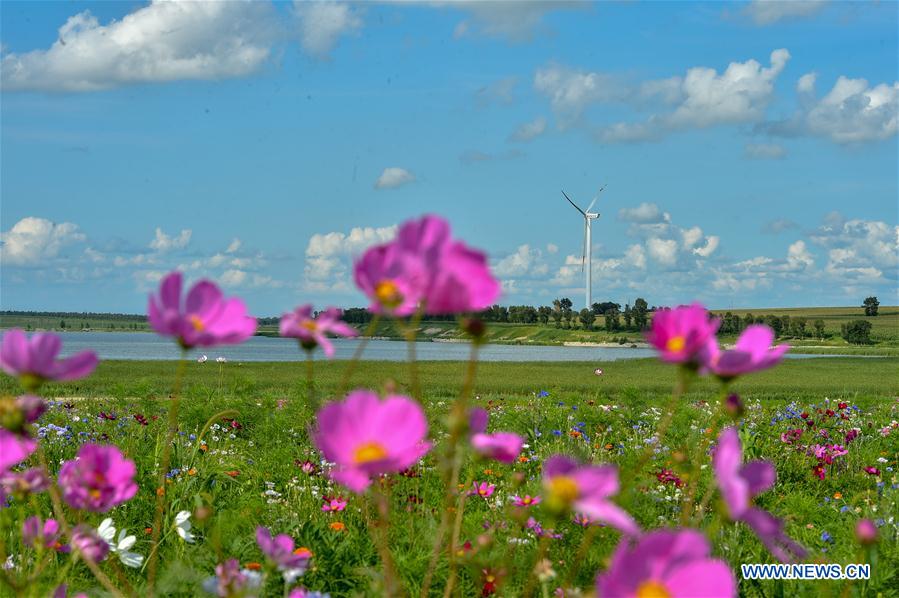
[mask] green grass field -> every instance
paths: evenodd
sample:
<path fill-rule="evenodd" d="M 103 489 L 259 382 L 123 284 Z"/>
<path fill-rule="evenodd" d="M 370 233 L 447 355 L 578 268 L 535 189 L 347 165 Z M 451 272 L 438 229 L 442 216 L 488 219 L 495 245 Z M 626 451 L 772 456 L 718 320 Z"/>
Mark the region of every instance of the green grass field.
<path fill-rule="evenodd" d="M 508 507 L 511 494 L 540 494 L 540 463 L 550 454 L 564 452 L 588 460 L 617 463 L 627 489 L 618 500 L 645 527 L 676 525 L 688 488 L 658 481 L 656 474 L 666 467 L 688 483 L 716 418 L 716 387 L 708 380 L 699 381 L 679 400 L 671 428 L 644 468 L 637 467 L 675 382 L 674 368 L 652 359 L 604 363 L 478 363 L 473 403 L 491 410 L 491 430 L 512 430 L 526 436 L 525 460 L 510 466 L 470 460 L 463 470 L 462 481 L 486 481 L 497 486 L 491 499 L 467 498 L 459 541 L 472 543 L 460 556 L 456 596 L 480 596 L 489 574 L 498 578 L 500 596 L 545 595 L 560 586 L 590 589 L 595 572 L 606 567 L 619 535 L 604 526 L 591 531 L 567 518 L 555 520 L 539 506 L 522 513 Z M 338 596 L 383 595 L 380 561 L 368 528 L 372 508 L 368 500 L 348 494 L 322 476 L 304 474 L 296 464 L 319 459 L 306 434 L 311 421 L 303 363 L 200 364 L 190 360 L 185 371 L 180 429 L 166 491 L 170 504 L 166 530 L 175 511 L 192 510 L 198 542 L 187 545 L 171 532 L 163 545 L 159 595 L 195 596 L 218 562 L 233 556 L 245 565 L 264 561 L 253 539 L 256 524 L 290 535 L 314 553 L 312 569 L 301 579 L 304 586 Z M 788 533 L 810 550 L 809 562 L 873 563 L 872 579 L 865 582 L 741 581 L 740 593 L 747 596 L 899 596 L 899 548 L 896 521 L 899 517 L 899 429 L 886 437 L 879 432 L 899 417 L 899 358 L 818 358 L 786 361 L 777 368 L 738 380 L 733 386 L 748 406 L 743 422 L 745 458 L 768 458 L 777 465 L 778 483 L 757 502 L 786 521 Z M 103 362 L 93 376 L 75 383 L 45 385 L 44 395 L 61 398 L 40 421 L 64 427 L 46 434 L 50 463 L 71 458 L 83 440 L 116 443 L 138 466 L 139 495 L 110 513 L 117 527 L 138 535 L 135 552 L 147 554 L 153 507 L 154 465 L 159 457 L 175 362 Z M 415 371 L 401 363 L 361 362 L 350 372 L 348 362 L 316 363 L 315 392 L 321 399 L 358 386 L 412 393 L 416 376 L 435 441 L 444 439 L 448 406 L 460 390 L 467 364 L 458 362 L 422 362 Z M 427 567 L 443 498 L 434 456 L 427 457 L 416 478 L 395 476 L 390 485 L 390 546 L 398 575 L 408 595 L 417 595 Z M 822 481 L 811 475 L 813 460 L 781 443 L 780 434 L 798 423 L 784 418 L 788 406 L 815 414 L 842 401 L 849 403 L 847 422 L 833 421 L 832 434 L 849 425 L 863 432 Z M 771 562 L 771 556 L 745 526 L 722 523 L 715 502 L 697 524 L 715 539 L 715 554 L 738 569 L 740 563 Z M 83 565 L 63 572 L 64 558 L 54 557 L 42 581 L 30 588 L 33 595 L 46 595 L 63 576 L 73 589 L 103 595 Z M 883 521 L 879 546 L 867 553 L 854 541 L 852 528 L 860 516 Z M 543 549 L 557 577 L 533 586 L 529 572 Z M 524 523 L 529 514 L 562 537 L 539 541 Z M 200 444 L 196 436 L 211 416 L 229 409 L 239 428 L 219 418 Z M 321 512 L 322 496 L 349 497 L 345 512 Z M 433 595 L 441 595 L 450 569 L 445 554 L 436 570 Z M 143 575 L 107 564 L 111 576 L 122 575 L 139 594 Z M 269 576 L 263 596 L 283 594 L 280 578 Z M 5 531 L 8 555 L 21 551 L 16 534 Z M 710 480 L 706 467 L 698 478 L 697 495 L 702 495 Z M 596 534 L 591 548 L 581 556 L 579 550 L 587 533 Z M 16 392 L 13 380 L 4 376 L 0 384 L 3 394 Z M 873 477 L 862 470 L 876 465 L 882 473 Z M 103 516 L 88 514 L 87 522 L 96 525 Z M 135 415 L 147 417 L 147 426 L 136 421 Z M 116 419 L 99 419 L 101 411 Z"/>

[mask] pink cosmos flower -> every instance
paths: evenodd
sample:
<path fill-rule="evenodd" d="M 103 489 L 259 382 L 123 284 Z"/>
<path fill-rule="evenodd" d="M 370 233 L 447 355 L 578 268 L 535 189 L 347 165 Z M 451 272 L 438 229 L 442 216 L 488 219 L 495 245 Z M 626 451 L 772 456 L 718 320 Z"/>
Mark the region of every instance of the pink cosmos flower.
<path fill-rule="evenodd" d="M 864 470 L 867 474 L 877 476 L 881 473 L 879 469 L 875 467 L 871 466 L 867 466 L 863 468 L 865 469 Z"/>
<path fill-rule="evenodd" d="M 27 436 L 16 434 L 4 428 L 0 428 L 0 475 L 6 474 L 10 468 L 26 460 L 37 448 L 37 441 Z"/>
<path fill-rule="evenodd" d="M 872 544 L 877 541 L 878 531 L 874 522 L 869 519 L 860 519 L 857 523 L 855 529 L 855 535 L 858 542 L 864 545 Z"/>
<path fill-rule="evenodd" d="M 25 394 L 16 398 L 6 398 L 0 399 L 0 426 L 19 435 L 28 435 L 27 425 L 36 422 L 47 409 L 45 401 L 39 397 Z"/>
<path fill-rule="evenodd" d="M 500 286 L 490 273 L 485 255 L 452 239 L 449 224 L 441 218 L 429 215 L 417 220 L 408 221 L 402 225 L 394 241 L 370 248 L 354 265 L 354 278 L 357 285 L 372 301 L 369 309 L 378 313 L 389 313 L 402 316 L 412 314 L 421 304 L 429 314 L 447 314 L 481 310 L 491 305 L 499 294 Z"/>
<path fill-rule="evenodd" d="M 136 493 L 138 488 L 134 480 L 136 469 L 134 462 L 125 458 L 116 446 L 85 444 L 79 450 L 75 460 L 65 462 L 59 472 L 58 483 L 63 492 L 63 497 L 72 508 L 98 512 L 104 512 L 132 498 Z"/>
<path fill-rule="evenodd" d="M 336 463 L 336 468 L 330 472 L 331 478 L 357 493 L 365 490 L 371 483 L 373 477 L 383 474 L 404 471 L 430 450 L 431 444 L 425 440 L 428 426 L 423 410 L 417 402 L 405 396 L 389 395 L 382 402 L 374 392 L 360 389 L 348 394 L 344 401 L 329 403 L 317 413 L 318 427 L 314 436 L 315 443 L 327 460 Z"/>
<path fill-rule="evenodd" d="M 307 554 L 296 552 L 294 548 L 294 540 L 286 534 L 280 534 L 273 537 L 269 529 L 259 526 L 256 533 L 257 544 L 262 552 L 283 574 L 289 580 L 288 583 L 292 583 L 294 579 L 306 571 L 309 563 L 309 558 Z"/>
<path fill-rule="evenodd" d="M 56 359 L 62 347 L 62 341 L 58 335 L 51 333 L 35 333 L 29 339 L 21 329 L 12 329 L 4 334 L 0 348 L 0 366 L 7 374 L 19 378 L 21 384 L 28 390 L 34 390 L 45 381 L 68 381 L 82 378 L 89 375 L 96 367 L 98 360 L 96 353 L 92 351 L 85 351 L 64 359 Z"/>
<path fill-rule="evenodd" d="M 312 305 L 308 304 L 299 307 L 281 317 L 279 330 L 280 336 L 297 338 L 304 350 L 310 351 L 320 345 L 327 357 L 333 357 L 335 350 L 328 337 L 328 333 L 343 337 L 354 337 L 359 333 L 352 327 L 341 320 L 342 312 L 339 308 L 330 307 L 316 317 L 313 317 Z"/>
<path fill-rule="evenodd" d="M 220 289 L 212 281 L 202 280 L 194 284 L 183 301 L 181 297 L 182 285 L 182 276 L 180 272 L 172 272 L 163 278 L 160 285 L 158 295 L 150 295 L 148 302 L 148 320 L 155 331 L 161 335 L 174 337 L 183 348 L 191 348 L 196 346 L 207 347 L 241 343 L 256 332 L 256 319 L 247 315 L 245 304 L 238 298 L 225 299 Z"/>
<path fill-rule="evenodd" d="M 536 505 L 540 503 L 541 499 L 539 496 L 535 497 L 531 497 L 530 495 L 520 496 L 516 495 L 512 497 L 513 501 L 513 505 L 517 507 L 528 507 Z"/>
<path fill-rule="evenodd" d="M 713 467 L 718 485 L 731 519 L 735 521 L 742 521 L 749 525 L 769 551 L 780 560 L 786 562 L 790 560 L 790 552 L 802 559 L 806 551 L 783 532 L 783 522 L 761 509 L 750 506 L 752 498 L 772 487 L 776 479 L 776 473 L 773 465 L 765 461 L 754 461 L 743 465 L 740 439 L 736 428 L 728 427 L 720 434 L 713 458 Z"/>
<path fill-rule="evenodd" d="M 247 569 L 242 569 L 237 559 L 231 558 L 215 567 L 215 576 L 204 581 L 202 585 L 203 589 L 222 598 L 233 597 L 254 597 L 261 585 L 262 577 L 258 572 Z"/>
<path fill-rule="evenodd" d="M 498 432 L 491 434 L 485 434 L 488 416 L 487 411 L 479 408 L 471 409 L 469 420 L 469 429 L 471 433 L 470 441 L 473 449 L 478 453 L 486 457 L 505 463 L 513 463 L 520 453 L 524 442 L 522 436 L 509 432 Z"/>
<path fill-rule="evenodd" d="M 661 360 L 672 363 L 694 363 L 698 361 L 700 353 L 714 336 L 720 323 L 719 319 L 711 319 L 706 309 L 700 303 L 694 303 L 689 306 L 679 306 L 672 309 L 658 311 L 653 315 L 651 328 L 646 334 L 646 340 L 659 351 Z"/>
<path fill-rule="evenodd" d="M 42 468 L 34 467 L 21 472 L 8 471 L 0 473 L 0 503 L 4 502 L 7 495 L 17 494 L 22 495 L 34 494 L 46 491 L 50 485 L 50 481 Z"/>
<path fill-rule="evenodd" d="M 495 490 L 495 485 L 487 482 L 480 482 L 474 481 L 472 490 L 469 493 L 469 495 L 476 495 L 485 498 L 492 496 Z"/>
<path fill-rule="evenodd" d="M 710 558 L 710 545 L 702 534 L 694 530 L 680 530 L 660 530 L 645 535 L 634 544 L 629 538 L 622 539 L 613 556 L 608 570 L 597 577 L 597 592 L 600 598 L 627 598 L 655 596 L 669 596 L 673 598 L 694 598 L 700 596 L 722 598 L 736 595 L 736 583 L 728 565 L 721 560 Z"/>
<path fill-rule="evenodd" d="M 702 367 L 703 371 L 712 373 L 722 379 L 729 380 L 738 376 L 770 368 L 780 362 L 785 354 L 791 347 L 785 343 L 772 348 L 771 345 L 774 340 L 774 331 L 766 325 L 756 324 L 746 328 L 738 339 L 733 349 L 721 352 L 716 339 L 710 338 L 701 355 Z"/>
<path fill-rule="evenodd" d="M 30 516 L 24 522 L 22 528 L 22 540 L 24 544 L 36 548 L 39 546 L 45 548 L 54 548 L 61 551 L 62 547 L 58 542 L 61 533 L 59 523 L 53 519 L 48 519 L 45 523 L 39 516 Z"/>
<path fill-rule="evenodd" d="M 98 533 L 94 528 L 86 525 L 79 525 L 73 531 L 71 538 L 71 546 L 86 558 L 95 562 L 100 562 L 104 560 L 110 551 L 110 546 Z"/>
<path fill-rule="evenodd" d="M 628 513 L 610 501 L 609 497 L 617 493 L 619 489 L 617 469 L 614 465 L 579 465 L 573 460 L 562 455 L 555 455 L 546 460 L 543 469 L 543 484 L 546 491 L 547 506 L 556 511 L 564 511 L 570 508 L 591 518 L 608 524 L 626 534 L 635 535 L 640 531 L 638 525 Z"/>
<path fill-rule="evenodd" d="M 324 497 L 324 503 L 321 509 L 324 512 L 341 512 L 345 509 L 347 505 L 347 501 L 339 497 L 329 498 L 331 497 Z"/>

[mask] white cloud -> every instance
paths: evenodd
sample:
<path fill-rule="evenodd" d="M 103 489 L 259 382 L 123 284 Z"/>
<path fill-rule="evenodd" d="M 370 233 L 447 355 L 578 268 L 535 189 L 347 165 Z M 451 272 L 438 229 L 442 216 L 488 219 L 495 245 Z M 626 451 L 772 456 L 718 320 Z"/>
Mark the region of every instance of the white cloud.
<path fill-rule="evenodd" d="M 403 168 L 395 167 L 389 167 L 384 169 L 374 185 L 374 189 L 387 189 L 396 188 L 412 182 L 416 180 L 414 175 L 409 171 Z"/>
<path fill-rule="evenodd" d="M 510 136 L 510 141 L 519 142 L 528 142 L 543 134 L 546 128 L 546 119 L 541 116 L 532 121 L 521 124 Z"/>
<path fill-rule="evenodd" d="M 792 270 L 802 270 L 814 266 L 814 257 L 807 248 L 804 240 L 798 240 L 789 246 L 787 256 L 787 269 Z"/>
<path fill-rule="evenodd" d="M 626 222 L 630 222 L 642 224 L 650 224 L 668 222 L 670 221 L 670 214 L 661 210 L 657 204 L 653 203 L 644 202 L 633 208 L 621 208 L 618 213 L 619 219 Z"/>
<path fill-rule="evenodd" d="M 352 4 L 341 2 L 318 0 L 314 1 L 300 0 L 294 0 L 294 10 L 300 22 L 300 42 L 304 49 L 310 54 L 321 57 L 327 56 L 333 49 L 341 36 L 359 30 L 364 23 Z"/>
<path fill-rule="evenodd" d="M 682 230 L 681 233 L 683 240 L 683 245 L 684 249 L 691 249 L 703 238 L 703 232 L 701 228 L 696 226 Z"/>
<path fill-rule="evenodd" d="M 592 103 L 616 101 L 624 99 L 630 91 L 612 75 L 575 69 L 559 64 L 552 64 L 536 70 L 533 87 L 540 93 L 548 97 L 552 108 L 563 125 L 569 125 L 579 118 L 585 109 Z"/>
<path fill-rule="evenodd" d="M 670 102 L 678 102 L 673 111 L 652 115 L 643 122 L 621 122 L 602 127 L 595 134 L 597 140 L 608 143 L 648 141 L 660 139 L 670 132 L 690 128 L 703 128 L 720 125 L 756 122 L 763 119 L 765 109 L 773 96 L 775 80 L 783 70 L 790 57 L 787 49 L 777 49 L 770 54 L 770 67 L 763 67 L 757 60 L 750 59 L 744 62 L 733 62 L 720 74 L 711 67 L 691 67 L 683 78 L 678 77 L 661 80 L 655 92 Z M 652 81 L 642 86 L 644 96 L 651 89 Z"/>
<path fill-rule="evenodd" d="M 747 143 L 744 147 L 744 156 L 751 159 L 781 159 L 785 157 L 787 153 L 786 149 L 781 145 L 777 144 L 751 143 Z"/>
<path fill-rule="evenodd" d="M 346 291 L 350 289 L 350 272 L 353 259 L 371 246 L 389 241 L 396 235 L 396 225 L 382 228 L 358 227 L 351 229 L 349 233 L 338 232 L 320 233 L 315 234 L 310 238 L 305 251 L 305 265 L 304 269 L 305 287 L 310 290 L 331 290 Z"/>
<path fill-rule="evenodd" d="M 890 274 L 890 278 L 895 279 L 897 275 L 896 269 L 899 264 L 899 227 L 882 221 L 870 221 L 858 219 L 846 220 L 839 214 L 832 214 L 824 225 L 816 230 L 810 237 L 814 243 L 828 249 L 829 262 L 827 267 L 835 272 L 841 269 L 853 269 L 871 266 L 886 269 Z"/>
<path fill-rule="evenodd" d="M 483 107 L 493 103 L 508 105 L 513 103 L 514 99 L 514 90 L 518 83 L 518 77 L 512 76 L 508 76 L 495 81 L 478 89 L 475 95 L 476 102 L 479 106 Z"/>
<path fill-rule="evenodd" d="M 75 224 L 66 222 L 57 224 L 43 218 L 27 217 L 20 220 L 8 231 L 2 233 L 2 250 L 0 254 L 2 258 L 2 263 L 17 266 L 34 266 L 45 265 L 46 260 L 55 258 L 65 246 L 85 241 L 86 237 Z"/>
<path fill-rule="evenodd" d="M 191 229 L 184 229 L 176 236 L 170 236 L 163 232 L 161 228 L 156 228 L 155 233 L 155 237 L 150 243 L 150 248 L 160 252 L 166 252 L 175 249 L 181 249 L 187 246 L 190 240 L 192 233 Z"/>
<path fill-rule="evenodd" d="M 242 245 L 242 241 L 238 238 L 234 238 L 226 249 L 226 253 L 234 253 L 238 251 Z"/>
<path fill-rule="evenodd" d="M 676 240 L 669 239 L 649 238 L 646 243 L 649 254 L 655 261 L 662 265 L 671 266 L 675 264 L 677 260 L 678 245 Z"/>
<path fill-rule="evenodd" d="M 546 247 L 546 250 L 548 254 L 554 255 L 558 253 L 559 249 L 557 245 L 552 243 L 548 243 Z"/>
<path fill-rule="evenodd" d="M 708 237 L 707 237 L 705 245 L 701 247 L 693 248 L 692 253 L 700 257 L 707 258 L 717 249 L 720 240 L 718 236 L 713 235 Z"/>
<path fill-rule="evenodd" d="M 224 286 L 229 287 L 235 287 L 243 285 L 246 281 L 248 277 L 247 272 L 236 269 L 229 269 L 224 271 L 219 278 L 219 282 Z"/>
<path fill-rule="evenodd" d="M 750 17 L 758 25 L 769 25 L 787 19 L 807 17 L 814 15 L 826 6 L 827 2 L 823 0 L 752 0 L 744 9 L 744 13 Z"/>
<path fill-rule="evenodd" d="M 627 249 L 625 256 L 628 263 L 639 269 L 646 269 L 646 256 L 642 245 L 638 244 L 633 244 Z"/>
<path fill-rule="evenodd" d="M 156 0 L 149 5 L 138 9 L 119 20 L 102 25 L 88 10 L 72 16 L 59 28 L 57 40 L 46 50 L 36 50 L 22 54 L 8 53 L 2 57 L 2 85 L 5 90 L 26 90 L 83 92 L 106 89 L 129 84 L 191 80 L 210 80 L 245 76 L 259 69 L 269 56 L 274 37 L 273 10 L 269 3 L 232 1 L 218 2 L 178 2 Z"/>
<path fill-rule="evenodd" d="M 544 276 L 548 271 L 548 266 L 543 259 L 543 254 L 539 248 L 532 248 L 530 245 L 526 244 L 518 247 L 515 252 L 495 262 L 492 268 L 493 273 L 498 277 L 503 279 L 527 276 Z"/>
<path fill-rule="evenodd" d="M 467 11 L 471 17 L 458 23 L 453 34 L 456 38 L 477 34 L 493 37 L 501 37 L 514 41 L 528 41 L 543 23 L 544 16 L 554 10 L 576 9 L 585 7 L 585 3 L 557 0 L 512 0 L 494 1 L 472 0 L 445 0 L 430 2 L 430 6 L 445 7 Z"/>
<path fill-rule="evenodd" d="M 806 125 L 811 134 L 827 137 L 837 143 L 843 144 L 887 139 L 896 135 L 899 128 L 899 81 L 890 84 L 882 83 L 871 88 L 865 79 L 851 79 L 841 75 L 827 94 L 809 110 L 806 116 Z M 814 80 L 807 87 L 806 93 L 813 94 Z"/>

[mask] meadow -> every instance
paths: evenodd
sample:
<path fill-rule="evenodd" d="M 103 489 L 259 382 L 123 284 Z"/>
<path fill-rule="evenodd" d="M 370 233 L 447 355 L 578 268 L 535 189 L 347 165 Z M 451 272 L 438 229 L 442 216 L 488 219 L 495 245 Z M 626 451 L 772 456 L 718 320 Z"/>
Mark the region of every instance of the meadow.
<path fill-rule="evenodd" d="M 356 387 L 412 393 L 416 380 L 434 439 L 446 438 L 449 406 L 462 389 L 468 363 L 316 362 L 313 388 L 308 387 L 304 364 L 199 362 L 189 360 L 183 376 L 181 421 L 165 490 L 173 511 L 190 510 L 197 540 L 189 544 L 172 535 L 161 547 L 162 572 L 156 590 L 160 595 L 197 596 L 216 564 L 231 556 L 250 569 L 266 561 L 253 540 L 257 524 L 288 534 L 313 553 L 312 565 L 302 578 L 303 586 L 335 596 L 379 595 L 384 592 L 378 549 L 370 531 L 374 507 L 366 497 L 352 495 L 323 476 L 321 456 L 310 444 L 310 391 L 323 401 Z M 669 433 L 644 466 L 639 463 L 669 400 L 677 370 L 654 359 L 608 363 L 477 363 L 472 403 L 490 410 L 491 427 L 519 432 L 527 441 L 522 457 L 513 466 L 473 459 L 465 464 L 458 500 L 475 481 L 493 486 L 490 497 L 467 496 L 461 523 L 455 596 L 548 594 L 558 588 L 591 590 L 595 572 L 606 567 L 619 535 L 613 530 L 553 516 L 539 506 L 513 507 L 511 496 L 540 495 L 539 466 L 550 453 L 568 453 L 588 461 L 617 463 L 630 490 L 620 500 L 644 527 L 677 525 L 695 464 L 691 457 L 716 425 L 715 386 L 701 379 L 679 401 Z M 810 551 L 809 562 L 873 563 L 869 581 L 741 581 L 741 595 L 859 596 L 899 594 L 899 551 L 897 545 L 899 430 L 885 437 L 880 431 L 899 418 L 899 358 L 820 358 L 787 361 L 773 369 L 740 379 L 732 387 L 747 405 L 743 420 L 746 457 L 771 459 L 777 466 L 778 485 L 759 500 L 763 506 L 787 519 L 787 532 Z M 87 440 L 115 443 L 137 466 L 138 496 L 111 512 L 116 526 L 138 536 L 133 552 L 148 553 L 156 469 L 165 435 L 166 413 L 176 362 L 102 362 L 92 376 L 70 383 L 49 383 L 41 390 L 54 401 L 40 423 L 50 463 L 72 458 L 79 444 Z M 393 478 L 386 490 L 390 505 L 389 545 L 404 594 L 417 595 L 427 571 L 443 498 L 435 457 L 428 457 L 413 472 Z M 862 437 L 823 480 L 812 475 L 813 461 L 781 442 L 781 433 L 797 424 L 788 414 L 836 407 L 842 402 Z M 738 570 L 740 563 L 772 562 L 764 547 L 745 526 L 719 527 L 713 510 L 699 521 L 718 538 L 718 555 Z M 104 594 L 85 567 L 64 570 L 64 558 L 54 557 L 47 574 L 28 592 L 46 596 L 61 579 L 93 596 Z M 862 516 L 881 522 L 879 545 L 863 548 L 854 540 L 854 524 Z M 431 595 L 441 595 L 452 566 L 444 553 L 435 569 Z M 131 569 L 110 565 L 128 589 L 139 593 L 143 575 Z M 549 570 L 536 582 L 529 576 L 541 552 Z M 327 496 L 347 499 L 344 511 L 323 511 Z M 281 595 L 282 581 L 270 577 L 263 595 Z M 705 466 L 696 491 L 702 496 L 711 478 Z M 15 537 L 6 537 L 8 555 L 22 550 Z M 2 393 L 15 393 L 15 380 L 3 376 Z M 529 527 L 528 516 L 534 516 L 543 528 Z M 872 465 L 881 471 L 876 477 L 863 471 Z"/>

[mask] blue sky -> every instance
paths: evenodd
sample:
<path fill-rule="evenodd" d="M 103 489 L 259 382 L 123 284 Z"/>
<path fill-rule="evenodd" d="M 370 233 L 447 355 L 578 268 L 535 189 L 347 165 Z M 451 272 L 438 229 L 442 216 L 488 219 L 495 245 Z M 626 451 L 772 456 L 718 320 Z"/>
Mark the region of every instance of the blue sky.
<path fill-rule="evenodd" d="M 546 303 L 561 295 L 582 302 L 581 222 L 559 191 L 586 205 L 603 183 L 609 185 L 596 205 L 602 216 L 593 226 L 593 299 L 668 304 L 699 299 L 716 308 L 856 304 L 872 293 L 895 305 L 899 262 L 897 164 L 897 4 L 807 2 L 694 3 L 430 2 L 339 3 L 3 2 L 0 206 L 2 309 L 143 311 L 148 293 L 165 271 L 180 267 L 190 278 L 211 277 L 247 299 L 253 313 L 273 316 L 299 303 L 364 305 L 351 283 L 351 260 L 369 245 L 389 238 L 396 223 L 431 211 L 449 218 L 457 235 L 486 252 L 504 285 L 503 304 Z"/>

